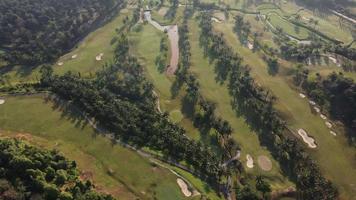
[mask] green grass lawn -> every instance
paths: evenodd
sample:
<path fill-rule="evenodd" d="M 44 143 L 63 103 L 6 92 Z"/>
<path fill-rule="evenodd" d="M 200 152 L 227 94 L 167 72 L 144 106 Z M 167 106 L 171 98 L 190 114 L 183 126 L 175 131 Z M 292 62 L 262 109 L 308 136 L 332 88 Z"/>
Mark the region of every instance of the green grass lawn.
<path fill-rule="evenodd" d="M 174 79 L 173 77 L 168 77 L 165 73 L 161 73 L 158 69 L 155 63 L 155 59 L 159 52 L 160 41 L 162 37 L 167 37 L 165 34 L 157 30 L 151 24 L 146 24 L 140 32 L 131 32 L 129 37 L 130 41 L 131 53 L 138 57 L 140 62 L 145 68 L 147 77 L 152 82 L 159 97 L 161 109 L 170 113 L 170 118 L 172 121 L 177 123 L 187 131 L 188 137 L 197 140 L 201 140 L 201 136 L 198 130 L 193 125 L 190 119 L 182 115 L 181 109 L 182 105 L 181 101 L 183 94 L 179 94 L 177 98 L 172 98 L 171 89 Z M 199 179 L 186 172 L 184 174 L 180 169 L 180 174 L 186 178 L 202 193 L 208 196 L 216 197 L 216 193 L 206 184 Z M 204 187 L 200 186 L 204 185 Z"/>
<path fill-rule="evenodd" d="M 275 28 L 279 27 L 282 28 L 285 33 L 291 36 L 301 40 L 307 39 L 307 38 L 309 35 L 309 31 L 303 27 L 297 26 L 286 20 L 282 18 L 281 17 L 281 16 L 275 13 L 269 13 L 268 16 L 268 18 L 270 22 Z"/>
<path fill-rule="evenodd" d="M 303 8 L 304 9 L 298 13 L 302 16 L 301 18 L 301 22 L 308 24 L 308 20 L 312 18 L 316 20 L 318 20 L 318 24 L 315 28 L 330 37 L 333 38 L 337 39 L 344 42 L 346 44 L 350 43 L 353 40 L 351 32 L 347 26 L 343 23 L 340 24 L 340 19 L 338 16 L 328 13 L 324 13 L 316 11 L 313 11 L 306 8 Z M 281 5 L 281 9 L 286 12 L 293 13 L 302 8 L 294 3 L 295 2 L 289 1 L 288 2 Z M 314 25 L 310 25 L 308 26 L 314 27 Z"/>
<path fill-rule="evenodd" d="M 137 196 L 141 199 L 152 199 L 156 197 L 163 200 L 170 199 L 174 200 L 184 198 L 176 182 L 176 176 L 167 170 L 159 167 L 154 166 L 147 160 L 143 158 L 134 152 L 118 145 L 112 145 L 110 140 L 96 134 L 94 130 L 83 122 L 77 121 L 73 116 L 68 113 L 60 111 L 52 102 L 45 102 L 43 96 L 28 96 L 6 97 L 6 103 L 0 106 L 0 126 L 2 130 L 10 131 L 14 133 L 28 133 L 46 140 L 50 146 L 57 148 L 65 154 L 70 159 L 74 159 L 78 164 L 80 169 L 91 172 L 95 183 L 99 184 L 100 188 L 108 188 L 105 190 L 112 191 L 121 199 L 136 199 Z M 114 172 L 109 175 L 109 169 Z"/>
<path fill-rule="evenodd" d="M 353 185 L 354 183 L 354 177 L 356 177 L 356 164 L 354 159 L 355 149 L 349 146 L 342 132 L 337 131 L 340 135 L 336 137 L 332 136 L 322 120 L 319 116 L 312 114 L 311 109 L 306 99 L 301 99 L 297 91 L 292 90 L 289 86 L 285 78 L 278 75 L 276 76 L 271 76 L 268 74 L 266 64 L 259 55 L 240 45 L 237 37 L 232 31 L 232 23 L 228 24 L 216 24 L 215 29 L 220 32 L 223 32 L 225 37 L 230 45 L 244 58 L 244 62 L 250 66 L 254 77 L 257 82 L 271 91 L 278 99 L 275 106 L 287 121 L 288 126 L 295 131 L 300 128 L 304 128 L 311 135 L 315 138 L 318 145 L 317 150 L 309 150 L 310 154 L 318 163 L 326 177 L 331 179 L 338 187 L 343 198 L 348 199 L 355 196 L 356 191 Z"/>
<path fill-rule="evenodd" d="M 203 52 L 199 45 L 199 38 L 200 30 L 196 21 L 191 20 L 189 24 L 190 30 L 190 39 L 192 58 L 191 56 L 192 62 L 191 71 L 196 75 L 200 83 L 202 95 L 206 98 L 216 103 L 217 109 L 217 114 L 229 122 L 234 130 L 233 137 L 240 145 L 242 149 L 242 158 L 241 160 L 245 166 L 246 160 L 246 154 L 250 154 L 254 158 L 256 166 L 252 169 L 245 168 L 248 173 L 255 175 L 261 174 L 265 175 L 275 189 L 280 189 L 292 185 L 282 174 L 278 164 L 272 157 L 269 151 L 265 147 L 261 146 L 260 142 L 256 133 L 253 132 L 249 126 L 245 123 L 245 119 L 242 117 L 238 117 L 232 108 L 230 103 L 231 99 L 226 85 L 220 85 L 215 80 L 214 66 L 209 63 L 208 59 L 204 57 Z M 273 170 L 269 172 L 265 172 L 259 169 L 257 165 L 257 157 L 261 155 L 265 155 L 272 159 L 273 166 Z"/>

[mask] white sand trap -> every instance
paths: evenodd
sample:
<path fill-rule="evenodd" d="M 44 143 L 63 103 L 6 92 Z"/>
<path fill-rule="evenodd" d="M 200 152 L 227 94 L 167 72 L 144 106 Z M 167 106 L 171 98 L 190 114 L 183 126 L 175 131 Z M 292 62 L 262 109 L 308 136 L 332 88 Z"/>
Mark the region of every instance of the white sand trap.
<path fill-rule="evenodd" d="M 65 63 L 61 62 L 58 62 L 57 65 L 59 66 L 61 66 Z"/>
<path fill-rule="evenodd" d="M 299 93 L 299 95 L 301 98 L 305 98 L 307 96 L 305 94 Z"/>
<path fill-rule="evenodd" d="M 75 54 L 70 57 L 73 59 L 77 58 L 77 56 L 79 55 Z"/>
<path fill-rule="evenodd" d="M 325 115 L 321 114 L 320 113 L 320 117 L 324 120 L 328 119 L 327 118 Z"/>
<path fill-rule="evenodd" d="M 258 164 L 260 168 L 264 171 L 271 171 L 272 169 L 272 163 L 270 159 L 266 156 L 259 156 L 258 159 Z"/>
<path fill-rule="evenodd" d="M 309 148 L 315 148 L 318 146 L 315 144 L 315 140 L 311 137 L 308 136 L 307 132 L 303 129 L 299 129 L 298 132 L 298 134 L 302 137 L 303 141 L 307 144 Z"/>
<path fill-rule="evenodd" d="M 251 51 L 254 47 L 254 45 L 248 41 L 247 44 L 247 46 Z"/>
<path fill-rule="evenodd" d="M 310 19 L 306 17 L 303 16 L 302 19 L 306 21 L 309 21 Z"/>
<path fill-rule="evenodd" d="M 309 103 L 314 106 L 315 105 L 317 104 L 313 101 L 311 100 L 310 99 Z"/>
<path fill-rule="evenodd" d="M 325 124 L 329 129 L 332 128 L 332 124 L 329 122 L 325 122 Z"/>
<path fill-rule="evenodd" d="M 335 64 L 339 63 L 338 62 L 337 59 L 331 56 L 328 56 L 329 60 L 333 62 Z"/>
<path fill-rule="evenodd" d="M 218 18 L 214 17 L 211 18 L 212 21 L 217 23 L 221 23 L 221 22 Z"/>
<path fill-rule="evenodd" d="M 332 131 L 330 131 L 330 134 L 334 135 L 332 136 L 337 136 L 336 132 Z"/>
<path fill-rule="evenodd" d="M 99 61 L 101 61 L 104 54 L 105 53 L 100 53 L 100 54 L 96 56 L 96 60 Z"/>
<path fill-rule="evenodd" d="M 315 106 L 313 107 L 316 112 L 319 113 L 320 113 L 320 108 L 319 108 Z"/>
<path fill-rule="evenodd" d="M 254 166 L 254 162 L 252 158 L 248 153 L 246 156 L 247 161 L 246 164 L 246 166 L 249 168 L 253 168 Z"/>
<path fill-rule="evenodd" d="M 0 99 L 0 105 L 4 104 L 5 102 L 5 100 L 4 99 Z"/>
<path fill-rule="evenodd" d="M 178 178 L 177 179 L 177 183 L 179 186 L 182 192 L 186 197 L 190 197 L 192 194 L 192 193 L 188 188 L 187 184 L 182 179 Z"/>

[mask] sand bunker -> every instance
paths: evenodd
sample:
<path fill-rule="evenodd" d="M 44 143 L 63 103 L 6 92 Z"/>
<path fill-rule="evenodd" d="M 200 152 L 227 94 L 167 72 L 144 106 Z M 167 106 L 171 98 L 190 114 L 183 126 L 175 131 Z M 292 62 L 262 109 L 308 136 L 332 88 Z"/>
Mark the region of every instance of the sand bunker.
<path fill-rule="evenodd" d="M 182 192 L 186 197 L 190 197 L 192 194 L 192 193 L 189 189 L 186 183 L 182 179 L 178 178 L 177 179 L 177 183 L 179 186 Z"/>
<path fill-rule="evenodd" d="M 96 56 L 96 60 L 99 61 L 101 61 L 104 54 L 105 53 L 100 53 L 100 54 Z"/>
<path fill-rule="evenodd" d="M 330 134 L 334 135 L 332 136 L 337 136 L 336 132 L 332 131 L 330 131 Z"/>
<path fill-rule="evenodd" d="M 332 124 L 329 122 L 325 122 L 325 124 L 329 129 L 332 128 Z"/>
<path fill-rule="evenodd" d="M 305 98 L 307 96 L 301 93 L 299 93 L 299 95 L 301 98 Z"/>
<path fill-rule="evenodd" d="M 258 164 L 260 168 L 264 171 L 268 171 L 272 170 L 272 163 L 270 159 L 266 156 L 259 156 L 258 159 Z"/>
<path fill-rule="evenodd" d="M 251 51 L 254 47 L 254 45 L 248 41 L 247 44 L 247 46 Z"/>
<path fill-rule="evenodd" d="M 302 137 L 303 141 L 307 144 L 309 148 L 315 148 L 318 146 L 315 144 L 315 140 L 311 137 L 309 137 L 306 131 L 302 129 L 299 129 L 298 132 L 298 134 Z"/>
<path fill-rule="evenodd" d="M 309 103 L 314 106 L 315 105 L 317 104 L 313 101 L 311 100 L 310 99 Z"/>
<path fill-rule="evenodd" d="M 211 18 L 212 21 L 217 23 L 221 23 L 221 22 L 218 18 L 214 17 Z"/>
<path fill-rule="evenodd" d="M 320 113 L 320 117 L 324 120 L 328 119 L 327 118 L 325 115 L 321 114 Z"/>
<path fill-rule="evenodd" d="M 73 59 L 77 58 L 77 56 L 79 55 L 75 54 L 70 57 Z"/>
<path fill-rule="evenodd" d="M 0 99 L 0 105 L 5 103 L 5 100 L 4 99 Z"/>
<path fill-rule="evenodd" d="M 316 112 L 319 113 L 320 112 L 320 108 L 319 108 L 315 106 L 313 107 Z"/>
<path fill-rule="evenodd" d="M 248 153 L 246 156 L 247 161 L 246 164 L 246 166 L 249 168 L 253 168 L 254 166 L 254 162 L 252 158 Z"/>
<path fill-rule="evenodd" d="M 57 65 L 59 66 L 61 66 L 65 63 L 61 62 L 58 62 Z"/>

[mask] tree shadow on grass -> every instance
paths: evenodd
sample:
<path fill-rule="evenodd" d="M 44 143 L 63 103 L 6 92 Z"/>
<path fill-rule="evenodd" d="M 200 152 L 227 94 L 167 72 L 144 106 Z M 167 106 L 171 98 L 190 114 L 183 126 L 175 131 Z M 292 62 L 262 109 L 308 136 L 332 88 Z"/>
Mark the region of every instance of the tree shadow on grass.
<path fill-rule="evenodd" d="M 98 128 L 94 128 L 87 119 L 89 118 L 84 116 L 86 115 L 81 111 L 76 106 L 69 102 L 55 95 L 49 95 L 44 98 L 45 103 L 51 103 L 52 105 L 52 109 L 55 111 L 61 112 L 61 117 L 60 115 L 61 120 L 67 120 L 73 124 L 75 128 L 78 128 L 82 130 L 88 126 L 89 126 L 94 130 L 94 134 L 91 136 L 95 138 L 98 134 L 102 133 L 104 132 L 100 131 L 101 129 L 98 124 L 94 125 L 99 127 Z"/>

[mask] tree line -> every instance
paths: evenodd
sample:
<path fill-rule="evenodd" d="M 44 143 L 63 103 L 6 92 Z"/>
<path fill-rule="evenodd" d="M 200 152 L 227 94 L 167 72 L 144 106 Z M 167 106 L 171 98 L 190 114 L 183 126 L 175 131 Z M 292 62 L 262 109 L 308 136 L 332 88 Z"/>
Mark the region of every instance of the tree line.
<path fill-rule="evenodd" d="M 72 103 L 85 112 L 88 118 L 93 118 L 102 126 L 113 133 L 114 137 L 138 148 L 147 147 L 151 149 L 162 153 L 164 157 L 175 162 L 184 162 L 205 180 L 216 187 L 219 182 L 221 174 L 220 163 L 217 155 L 201 143 L 189 139 L 186 135 L 185 130 L 170 121 L 166 112 L 162 114 L 157 111 L 155 106 L 156 98 L 153 94 L 153 85 L 144 78 L 144 70 L 135 57 L 129 56 L 129 41 L 123 33 L 116 42 L 117 42 L 114 54 L 114 63 L 105 65 L 103 70 L 97 73 L 96 79 L 87 79 L 81 78 L 79 74 L 74 74 L 69 72 L 62 76 L 54 75 L 50 68 L 42 68 L 42 73 L 41 84 L 60 97 Z"/>
<path fill-rule="evenodd" d="M 223 82 L 227 81 L 229 90 L 232 98 L 234 108 L 239 114 L 243 114 L 246 118 L 248 123 L 257 131 L 262 142 L 267 144 L 275 158 L 279 160 L 286 173 L 291 174 L 292 178 L 296 180 L 298 198 L 306 200 L 317 200 L 336 199 L 338 195 L 338 191 L 329 180 L 323 177 L 319 169 L 316 164 L 296 140 L 291 138 L 286 135 L 286 130 L 285 121 L 280 118 L 277 112 L 273 107 L 273 103 L 275 98 L 270 92 L 257 85 L 250 73 L 250 68 L 242 64 L 242 59 L 226 42 L 222 34 L 214 33 L 211 21 L 211 13 L 205 12 L 200 17 L 200 26 L 201 30 L 200 41 L 205 53 L 216 63 L 216 70 L 218 79 Z"/>
<path fill-rule="evenodd" d="M 32 66 L 53 61 L 65 52 L 70 49 L 86 34 L 95 26 L 106 18 L 111 11 L 117 10 L 117 7 L 122 5 L 124 1 L 118 0 L 64 0 L 60 1 L 52 0 L 42 0 L 38 1 L 30 0 L 2 0 L 0 3 L 0 49 L 6 53 L 0 54 L 1 58 L 6 61 L 9 65 L 27 65 Z"/>
<path fill-rule="evenodd" d="M 94 185 L 89 181 L 84 181 L 80 180 L 78 170 L 75 161 L 69 161 L 61 154 L 55 150 L 46 150 L 35 147 L 15 139 L 0 139 L 0 198 L 5 200 L 34 199 L 47 199 L 70 200 L 114 200 L 114 198 L 109 195 L 101 195 L 94 191 Z"/>
<path fill-rule="evenodd" d="M 309 76 L 309 71 L 301 66 L 295 71 L 293 80 L 295 84 L 305 90 L 309 97 L 325 110 L 329 113 L 332 118 L 342 121 L 349 130 L 350 138 L 355 143 L 356 133 L 350 130 L 356 130 L 356 83 L 352 79 L 344 77 L 343 73 L 338 73 L 334 72 L 330 74 L 324 78 L 317 73 L 316 78 L 312 80 L 308 78 Z"/>
<path fill-rule="evenodd" d="M 179 68 L 176 73 L 176 81 L 181 82 L 179 85 L 185 85 L 185 90 L 186 94 L 185 97 L 186 103 L 190 104 L 192 113 L 194 118 L 194 125 L 204 132 L 208 132 L 210 129 L 214 129 L 216 132 L 218 137 L 222 144 L 222 148 L 225 154 L 223 159 L 227 160 L 235 155 L 236 151 L 240 149 L 239 145 L 232 139 L 231 135 L 233 130 L 229 122 L 216 115 L 216 107 L 215 103 L 204 98 L 200 91 L 200 85 L 198 80 L 194 74 L 189 71 L 191 63 L 190 61 L 191 57 L 190 47 L 189 34 L 188 20 L 192 13 L 191 7 L 186 7 L 185 12 L 184 18 L 183 22 L 179 28 L 179 47 L 181 51 L 180 58 L 180 63 Z M 238 164 L 241 172 L 242 167 L 240 163 Z"/>

